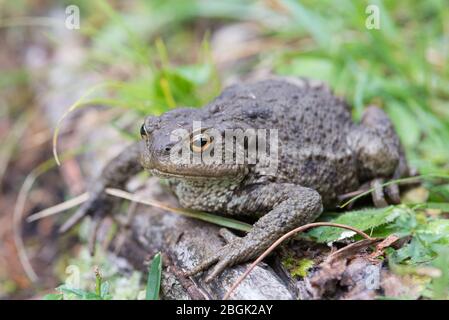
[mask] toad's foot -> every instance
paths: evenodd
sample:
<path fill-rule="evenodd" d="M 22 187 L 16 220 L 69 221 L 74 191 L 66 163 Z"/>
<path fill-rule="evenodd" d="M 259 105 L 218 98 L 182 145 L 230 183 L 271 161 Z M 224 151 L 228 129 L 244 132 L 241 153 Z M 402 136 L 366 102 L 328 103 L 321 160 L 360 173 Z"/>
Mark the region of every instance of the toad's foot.
<path fill-rule="evenodd" d="M 88 200 L 59 228 L 59 233 L 65 233 L 77 225 L 87 216 L 91 216 L 94 220 L 98 220 L 102 217 L 114 207 L 114 200 L 106 195 L 105 190 L 106 186 L 97 183 L 95 188 L 89 192 L 90 195 Z"/>
<path fill-rule="evenodd" d="M 382 208 L 388 206 L 389 203 L 394 204 L 399 204 L 401 201 L 399 188 L 397 184 L 390 184 L 383 187 L 384 179 L 374 179 L 371 183 L 371 188 L 373 189 L 372 194 L 372 198 L 374 205 L 378 208 Z M 389 202 L 386 200 L 385 194 L 387 195 Z"/>
<path fill-rule="evenodd" d="M 347 208 L 350 209 L 354 203 L 351 199 L 371 190 L 371 195 L 373 203 L 377 208 L 382 208 L 387 206 L 390 204 L 398 204 L 401 202 L 400 195 L 400 191 L 398 185 L 394 183 L 384 186 L 384 179 L 378 178 L 364 184 L 356 191 L 344 194 L 338 196 L 338 200 L 341 202 L 347 202 Z"/>
<path fill-rule="evenodd" d="M 108 188 L 122 188 L 131 177 L 143 170 L 140 164 L 140 144 L 136 143 L 128 147 L 116 157 L 107 164 L 100 176 L 90 188 L 88 201 L 83 204 L 74 215 L 71 216 L 59 229 L 60 233 L 65 233 L 82 221 L 84 217 L 91 216 L 93 220 L 91 233 L 89 239 L 89 246 L 92 253 L 95 243 L 97 230 L 102 219 L 108 214 L 112 212 L 118 200 L 107 195 L 105 191 Z"/>
<path fill-rule="evenodd" d="M 241 262 L 256 258 L 263 251 L 254 249 L 254 244 L 244 238 L 239 238 L 237 237 L 220 249 L 211 256 L 203 261 L 193 269 L 187 272 L 186 275 L 191 276 L 207 269 L 214 264 L 216 264 L 204 280 L 209 282 L 222 272 L 226 268 Z"/>
<path fill-rule="evenodd" d="M 210 281 L 223 271 L 226 268 L 255 258 L 259 256 L 273 243 L 280 237 L 287 232 L 293 229 L 316 219 L 322 210 L 321 198 L 316 191 L 296 185 L 290 184 L 278 184 L 275 183 L 261 186 L 242 193 L 236 198 L 230 204 L 235 212 L 268 212 L 255 223 L 252 230 L 243 238 L 234 237 L 223 231 L 220 232 L 222 236 L 230 242 L 202 262 L 196 267 L 186 273 L 189 277 L 209 268 L 214 264 L 215 265 L 205 280 Z"/>

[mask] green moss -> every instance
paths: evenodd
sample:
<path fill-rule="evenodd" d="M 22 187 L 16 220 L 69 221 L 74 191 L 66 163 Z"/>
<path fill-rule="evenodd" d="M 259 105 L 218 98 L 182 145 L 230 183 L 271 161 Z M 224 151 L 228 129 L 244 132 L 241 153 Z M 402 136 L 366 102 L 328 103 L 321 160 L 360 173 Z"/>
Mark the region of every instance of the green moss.
<path fill-rule="evenodd" d="M 299 259 L 299 260 L 292 257 L 288 257 L 282 261 L 283 266 L 289 271 L 292 277 L 306 277 L 308 273 L 308 272 L 314 265 L 314 261 L 310 259 L 305 258 L 303 259 Z"/>

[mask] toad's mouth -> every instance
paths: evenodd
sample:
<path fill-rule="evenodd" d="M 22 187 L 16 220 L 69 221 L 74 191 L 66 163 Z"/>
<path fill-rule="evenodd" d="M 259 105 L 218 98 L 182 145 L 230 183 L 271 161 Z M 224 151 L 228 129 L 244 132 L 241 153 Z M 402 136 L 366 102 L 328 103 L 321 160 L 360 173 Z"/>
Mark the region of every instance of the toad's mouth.
<path fill-rule="evenodd" d="M 190 173 L 176 173 L 165 171 L 164 171 L 157 169 L 153 169 L 155 168 L 149 170 L 149 172 L 153 175 L 159 177 L 172 177 L 179 178 L 192 177 L 192 178 L 196 177 L 200 178 L 203 177 L 205 178 L 206 176 L 195 175 Z"/>
<path fill-rule="evenodd" d="M 165 178 L 179 178 L 206 179 L 221 178 L 227 175 L 225 174 L 221 174 L 218 172 L 213 172 L 207 173 L 209 172 L 197 173 L 189 172 L 177 173 L 159 170 L 160 169 L 154 169 L 154 168 L 149 170 L 150 173 L 155 176 Z"/>

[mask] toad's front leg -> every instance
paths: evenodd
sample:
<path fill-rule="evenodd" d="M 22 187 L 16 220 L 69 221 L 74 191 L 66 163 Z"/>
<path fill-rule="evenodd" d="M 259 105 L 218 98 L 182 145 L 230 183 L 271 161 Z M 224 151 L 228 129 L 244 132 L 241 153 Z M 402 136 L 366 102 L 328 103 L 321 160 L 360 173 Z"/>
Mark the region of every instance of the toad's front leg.
<path fill-rule="evenodd" d="M 254 225 L 252 230 L 243 238 L 236 238 L 226 245 L 213 255 L 205 260 L 192 270 L 187 272 L 187 275 L 193 275 L 206 269 L 216 263 L 216 265 L 207 277 L 205 281 L 210 281 L 227 267 L 253 259 L 260 255 L 275 241 L 285 233 L 297 227 L 315 220 L 322 211 L 322 204 L 320 195 L 314 190 L 296 185 L 292 184 L 280 184 L 274 183 L 257 187 L 245 192 L 232 200 L 228 205 L 229 211 L 235 214 L 242 214 L 246 215 L 267 213 L 258 220 Z"/>
<path fill-rule="evenodd" d="M 89 199 L 79 208 L 77 212 L 66 221 L 60 229 L 60 233 L 64 233 L 76 225 L 86 216 L 93 216 L 95 222 L 100 221 L 102 217 L 111 212 L 116 202 L 114 198 L 105 193 L 106 188 L 120 188 L 124 187 L 128 180 L 135 175 L 143 170 L 140 160 L 141 150 L 141 143 L 139 142 L 129 146 L 106 165 L 101 174 L 93 183 L 89 189 Z"/>

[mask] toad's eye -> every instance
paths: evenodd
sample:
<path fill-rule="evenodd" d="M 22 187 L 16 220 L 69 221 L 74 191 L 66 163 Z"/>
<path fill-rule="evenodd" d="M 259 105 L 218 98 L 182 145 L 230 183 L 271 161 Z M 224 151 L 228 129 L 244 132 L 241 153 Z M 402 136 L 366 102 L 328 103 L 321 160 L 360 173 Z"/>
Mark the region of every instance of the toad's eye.
<path fill-rule="evenodd" d="M 145 125 L 144 123 L 141 127 L 140 132 L 140 134 L 143 139 L 147 138 L 148 134 L 145 127 Z"/>
<path fill-rule="evenodd" d="M 211 137 L 204 133 L 198 133 L 191 138 L 191 147 L 192 151 L 199 153 L 204 151 L 208 149 L 210 147 L 211 143 Z"/>

